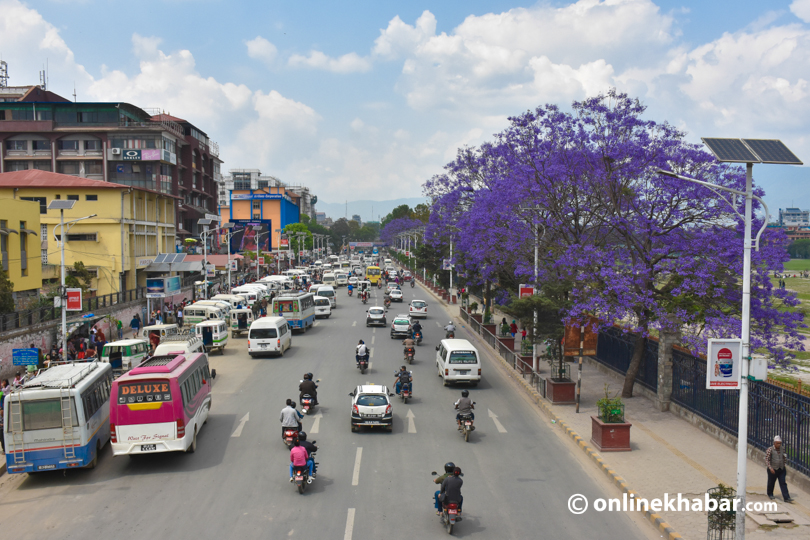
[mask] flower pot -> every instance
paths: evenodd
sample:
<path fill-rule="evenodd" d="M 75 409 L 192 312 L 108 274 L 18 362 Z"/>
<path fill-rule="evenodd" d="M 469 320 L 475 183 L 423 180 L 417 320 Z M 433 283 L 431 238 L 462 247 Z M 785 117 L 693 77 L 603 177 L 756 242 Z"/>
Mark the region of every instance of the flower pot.
<path fill-rule="evenodd" d="M 575 404 L 576 400 L 575 391 L 576 393 L 576 382 L 566 379 L 556 379 L 548 378 L 546 381 L 546 397 L 554 404 Z"/>
<path fill-rule="evenodd" d="M 500 337 L 498 339 L 500 343 L 504 345 L 509 351 L 513 351 L 514 349 L 514 338 L 510 337 L 506 338 Z"/>
<path fill-rule="evenodd" d="M 484 324 L 483 327 L 485 330 L 494 335 L 495 335 L 496 329 L 496 325 L 494 324 Z"/>
<path fill-rule="evenodd" d="M 479 323 L 481 323 L 483 319 L 483 315 L 479 314 L 470 314 L 470 317 L 474 319 Z"/>
<path fill-rule="evenodd" d="M 591 416 L 592 422 L 592 433 L 591 442 L 599 452 L 605 452 L 631 451 L 630 442 L 630 429 L 632 424 L 626 422 L 620 423 L 603 423 L 599 417 Z"/>

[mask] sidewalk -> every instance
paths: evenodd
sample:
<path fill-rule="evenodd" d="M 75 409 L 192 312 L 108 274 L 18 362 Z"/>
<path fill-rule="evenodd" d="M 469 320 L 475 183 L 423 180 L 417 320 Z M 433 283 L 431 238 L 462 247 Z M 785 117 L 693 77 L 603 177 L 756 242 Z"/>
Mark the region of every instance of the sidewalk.
<path fill-rule="evenodd" d="M 638 395 L 625 401 L 627 421 L 631 423 L 631 452 L 612 452 L 600 454 L 591 446 L 591 417 L 597 414 L 595 402 L 604 395 L 604 384 L 610 385 L 611 395 L 621 391 L 623 377 L 611 372 L 603 373 L 589 360 L 583 366 L 580 414 L 576 414 L 574 405 L 552 405 L 543 398 L 539 398 L 539 405 L 549 417 L 549 421 L 562 426 L 583 451 L 589 452 L 594 462 L 613 478 L 618 488 L 614 496 L 620 499 L 622 491 L 633 490 L 637 497 L 664 499 L 664 494 L 677 497 L 679 493 L 685 498 L 703 498 L 707 490 L 722 483 L 735 488 L 737 455 L 734 449 L 670 412 L 659 412 L 648 398 Z M 789 483 L 790 495 L 796 502 L 792 504 L 783 503 L 777 484 L 775 491 L 778 513 L 786 513 L 793 519 L 793 523 L 777 524 L 762 513 L 747 512 L 746 532 L 757 535 L 767 532 L 774 538 L 808 538 L 810 534 L 810 495 Z M 703 539 L 707 534 L 707 513 L 662 511 L 649 517 L 656 524 L 663 522 L 670 527 L 669 538 Z M 747 473 L 747 496 L 749 502 L 769 502 L 766 492 L 767 477 L 765 467 L 749 459 Z M 486 351 L 499 362 L 503 369 L 514 372 L 478 335 L 472 334 L 476 346 Z M 441 302 L 455 316 L 459 315 L 459 306 Z M 540 374 L 547 376 L 549 368 L 543 363 Z M 467 331 L 471 329 L 459 318 L 459 327 Z"/>

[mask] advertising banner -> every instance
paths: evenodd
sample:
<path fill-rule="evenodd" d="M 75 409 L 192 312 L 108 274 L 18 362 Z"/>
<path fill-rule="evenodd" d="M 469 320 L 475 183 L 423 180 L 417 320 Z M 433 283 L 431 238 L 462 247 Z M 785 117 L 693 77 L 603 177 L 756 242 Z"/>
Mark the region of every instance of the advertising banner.
<path fill-rule="evenodd" d="M 67 300 L 66 307 L 66 311 L 82 311 L 82 290 L 79 288 L 67 288 L 66 291 Z"/>
<path fill-rule="evenodd" d="M 144 161 L 160 161 L 162 157 L 162 149 L 140 149 L 141 155 L 141 159 Z"/>
<path fill-rule="evenodd" d="M 237 271 L 238 269 L 238 262 L 235 260 L 231 260 L 230 263 L 230 270 L 233 271 Z"/>
<path fill-rule="evenodd" d="M 230 243 L 230 251 L 233 254 L 245 251 L 257 251 L 257 245 L 256 239 L 258 234 L 260 238 L 260 246 L 262 251 L 271 251 L 270 235 L 266 232 L 272 229 L 272 220 L 230 220 L 235 224 L 232 233 Z M 257 231 L 252 228 L 255 226 L 260 226 L 261 230 Z"/>
<path fill-rule="evenodd" d="M 285 238 L 280 240 L 280 247 L 287 248 L 289 247 L 289 239 Z"/>
<path fill-rule="evenodd" d="M 164 278 L 164 294 L 167 296 L 171 296 L 179 293 L 181 286 L 181 280 L 180 276 L 173 276 Z"/>
<path fill-rule="evenodd" d="M 443 259 L 442 262 L 442 270 L 450 270 L 453 268 L 452 267 L 450 259 Z"/>
<path fill-rule="evenodd" d="M 122 149 L 122 160 L 134 160 L 141 161 L 141 150 L 137 149 Z"/>
<path fill-rule="evenodd" d="M 146 281 L 146 298 L 162 298 L 166 296 L 165 291 L 165 285 L 164 278 L 148 278 Z"/>
<path fill-rule="evenodd" d="M 707 358 L 707 377 L 706 384 L 707 389 L 737 389 L 741 388 L 742 364 L 742 339 L 710 339 L 708 343 Z"/>
<path fill-rule="evenodd" d="M 18 366 L 34 365 L 34 366 L 38 365 L 38 350 L 35 348 L 23 348 L 21 349 L 12 349 L 12 364 Z"/>
<path fill-rule="evenodd" d="M 529 297 L 534 295 L 534 285 L 521 284 L 519 285 L 518 296 L 520 298 Z"/>

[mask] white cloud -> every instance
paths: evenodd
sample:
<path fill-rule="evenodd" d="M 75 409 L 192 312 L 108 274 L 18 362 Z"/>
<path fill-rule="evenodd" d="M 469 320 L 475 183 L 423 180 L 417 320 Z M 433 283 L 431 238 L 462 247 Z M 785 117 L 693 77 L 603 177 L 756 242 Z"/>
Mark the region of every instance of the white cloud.
<path fill-rule="evenodd" d="M 259 60 L 269 65 L 274 61 L 277 55 L 277 49 L 274 44 L 260 36 L 255 37 L 257 38 L 245 42 L 249 57 Z"/>
<path fill-rule="evenodd" d="M 290 66 L 297 67 L 305 67 L 324 70 L 336 73 L 347 73 L 366 72 L 370 70 L 372 66 L 370 59 L 359 56 L 355 53 L 349 53 L 339 57 L 335 58 L 329 56 L 320 51 L 313 51 L 307 56 L 299 55 L 295 54 L 290 57 L 288 62 Z"/>
<path fill-rule="evenodd" d="M 800 19 L 807 23 L 810 23 L 810 0 L 794 0 L 790 6 L 790 11 L 794 13 Z"/>

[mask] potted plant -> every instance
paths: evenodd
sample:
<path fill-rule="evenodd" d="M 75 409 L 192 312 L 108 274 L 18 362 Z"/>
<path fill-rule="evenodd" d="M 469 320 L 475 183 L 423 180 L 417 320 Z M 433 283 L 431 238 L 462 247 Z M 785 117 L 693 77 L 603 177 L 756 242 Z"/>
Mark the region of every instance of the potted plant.
<path fill-rule="evenodd" d="M 469 312 L 474 314 L 475 313 L 477 312 L 478 306 L 477 302 L 473 302 L 469 304 Z"/>
<path fill-rule="evenodd" d="M 611 397 L 609 393 L 609 385 L 605 383 L 605 396 L 596 402 L 598 416 L 592 416 L 592 435 L 591 442 L 600 452 L 631 451 L 630 442 L 630 428 L 632 424 L 626 422 L 624 414 L 625 406 L 622 399 L 617 394 Z"/>

